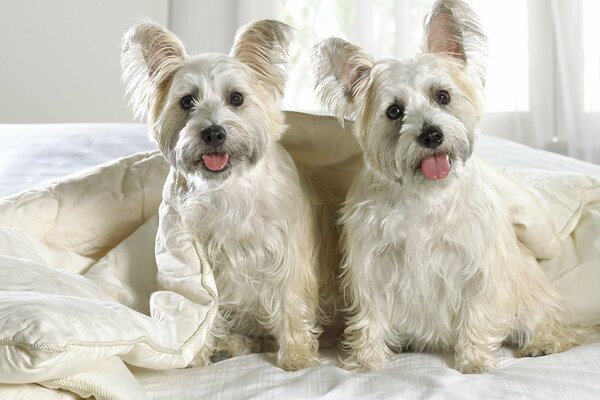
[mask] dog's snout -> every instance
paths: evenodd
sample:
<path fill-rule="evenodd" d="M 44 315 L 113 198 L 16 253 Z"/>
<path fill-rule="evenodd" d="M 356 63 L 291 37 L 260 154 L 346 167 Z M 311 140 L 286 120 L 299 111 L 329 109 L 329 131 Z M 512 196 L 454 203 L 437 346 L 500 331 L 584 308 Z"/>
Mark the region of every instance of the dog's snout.
<path fill-rule="evenodd" d="M 424 129 L 418 136 L 418 142 L 423 146 L 427 148 L 434 149 L 438 147 L 443 143 L 444 137 L 443 133 L 439 127 L 433 126 L 429 126 Z"/>
<path fill-rule="evenodd" d="M 204 143 L 210 146 L 216 146 L 220 145 L 224 143 L 227 135 L 225 129 L 218 125 L 211 125 L 201 131 L 201 138 Z"/>

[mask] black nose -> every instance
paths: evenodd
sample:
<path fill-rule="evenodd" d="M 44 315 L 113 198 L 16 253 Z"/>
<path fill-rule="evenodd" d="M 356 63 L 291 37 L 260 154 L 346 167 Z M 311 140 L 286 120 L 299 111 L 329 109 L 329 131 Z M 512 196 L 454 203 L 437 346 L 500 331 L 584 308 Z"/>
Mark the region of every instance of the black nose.
<path fill-rule="evenodd" d="M 223 127 L 217 125 L 213 125 L 206 128 L 201 131 L 201 138 L 205 144 L 212 146 L 217 146 L 223 144 L 227 136 L 226 132 Z"/>
<path fill-rule="evenodd" d="M 423 146 L 427 148 L 433 149 L 439 147 L 443 142 L 444 136 L 441 130 L 437 127 L 433 126 L 429 126 L 424 129 L 418 136 L 418 142 Z"/>

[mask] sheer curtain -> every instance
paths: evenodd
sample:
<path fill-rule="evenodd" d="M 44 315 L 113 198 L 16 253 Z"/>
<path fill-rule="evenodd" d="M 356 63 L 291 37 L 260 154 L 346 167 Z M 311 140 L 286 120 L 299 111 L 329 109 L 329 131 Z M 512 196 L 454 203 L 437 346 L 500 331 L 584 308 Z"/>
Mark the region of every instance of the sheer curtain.
<path fill-rule="evenodd" d="M 487 104 L 483 133 L 502 137 L 600 164 L 600 22 L 600 0 L 468 0 L 480 16 L 489 39 L 490 53 L 486 94 Z M 296 41 L 291 51 L 291 72 L 283 104 L 284 108 L 310 112 L 323 112 L 314 95 L 310 61 L 311 46 L 324 38 L 338 36 L 361 45 L 377 58 L 386 57 L 404 58 L 413 56 L 421 44 L 423 19 L 434 0 L 219 0 L 172 0 L 170 26 L 184 41 L 192 52 L 209 51 L 228 51 L 236 28 L 249 21 L 261 18 L 277 18 L 297 28 Z"/>
<path fill-rule="evenodd" d="M 504 0 L 500 2 L 485 0 L 470 0 L 472 5 L 481 18 L 490 41 L 490 53 L 486 94 L 487 112 L 484 122 L 484 133 L 507 138 L 535 147 L 557 152 L 600 164 L 600 23 L 600 2 L 596 0 Z M 338 36 L 361 45 L 376 57 L 404 58 L 413 56 L 421 44 L 423 19 L 433 0 L 284 0 L 279 2 L 276 17 L 298 28 L 295 48 L 291 51 L 292 69 L 284 104 L 285 108 L 315 112 L 323 112 L 314 95 L 309 54 L 313 44 L 328 36 Z"/>

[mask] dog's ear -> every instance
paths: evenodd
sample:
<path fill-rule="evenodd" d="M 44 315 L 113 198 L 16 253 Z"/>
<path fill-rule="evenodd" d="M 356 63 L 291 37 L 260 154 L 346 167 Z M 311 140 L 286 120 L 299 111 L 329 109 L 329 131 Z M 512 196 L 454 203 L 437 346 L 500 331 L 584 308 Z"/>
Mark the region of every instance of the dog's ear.
<path fill-rule="evenodd" d="M 423 49 L 425 52 L 441 54 L 463 63 L 472 70 L 475 75 L 481 80 L 482 86 L 485 82 L 485 66 L 487 55 L 487 39 L 482 30 L 479 19 L 470 7 L 460 0 L 437 0 L 433 5 L 431 11 L 425 21 Z"/>
<path fill-rule="evenodd" d="M 186 56 L 183 45 L 174 34 L 153 21 L 145 20 L 130 27 L 124 36 L 121 48 L 121 57 L 122 79 L 126 86 L 127 93 L 130 97 L 130 104 L 133 108 L 135 116 L 143 120 L 151 109 L 157 102 L 156 96 L 165 95 L 171 82 L 173 75 L 181 65 Z"/>
<path fill-rule="evenodd" d="M 340 119 L 351 116 L 356 109 L 356 100 L 361 88 L 364 87 L 374 63 L 373 58 L 360 47 L 338 38 L 329 38 L 315 45 L 313 51 L 313 63 L 315 86 L 321 103 L 328 108 Z"/>
<path fill-rule="evenodd" d="M 249 66 L 252 72 L 262 86 L 273 93 L 275 97 L 283 95 L 287 76 L 288 58 L 288 50 L 293 37 L 293 28 L 283 23 L 273 20 L 259 20 L 240 28 L 236 34 L 233 47 L 231 51 L 231 56 Z"/>

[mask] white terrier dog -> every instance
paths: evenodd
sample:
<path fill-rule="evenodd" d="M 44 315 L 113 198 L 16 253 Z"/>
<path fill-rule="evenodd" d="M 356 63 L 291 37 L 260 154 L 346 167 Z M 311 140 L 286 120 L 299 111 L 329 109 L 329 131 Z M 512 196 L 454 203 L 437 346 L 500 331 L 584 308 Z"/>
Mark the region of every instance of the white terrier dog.
<path fill-rule="evenodd" d="M 131 28 L 125 36 L 122 51 L 123 75 L 136 115 L 147 120 L 152 134 L 162 152 L 184 183 L 175 205 L 187 228 L 203 244 L 212 267 L 219 294 L 219 313 L 208 347 L 195 358 L 194 365 L 210 364 L 210 358 L 225 350 L 232 356 L 260 350 L 264 337 L 273 337 L 279 346 L 277 364 L 287 370 L 295 370 L 318 364 L 318 336 L 321 330 L 317 320 L 319 301 L 319 275 L 325 281 L 334 274 L 318 270 L 319 243 L 330 246 L 336 240 L 323 237 L 316 221 L 318 213 L 312 192 L 290 156 L 278 142 L 286 128 L 283 115 L 277 106 L 277 99 L 283 92 L 286 77 L 287 51 L 292 35 L 290 26 L 275 21 L 263 20 L 249 25 L 238 32 L 231 54 L 205 54 L 189 57 L 179 40 L 170 32 L 153 22 L 143 22 Z"/>
<path fill-rule="evenodd" d="M 495 367 L 497 350 L 504 342 L 519 347 L 524 355 L 541 355 L 565 350 L 580 342 L 580 330 L 566 326 L 559 297 L 530 252 L 519 243 L 501 198 L 481 174 L 476 161 L 471 158 L 482 114 L 486 39 L 474 14 L 465 4 L 457 0 L 438 0 L 426 21 L 423 53 L 412 60 L 401 61 L 385 59 L 376 62 L 360 48 L 335 37 L 315 46 L 315 74 L 321 100 L 340 118 L 356 117 L 355 134 L 363 149 L 365 166 L 351 188 L 342 211 L 344 260 L 342 278 L 349 311 L 344 342 L 350 353 L 344 364 L 349 369 L 366 370 L 383 368 L 392 352 L 403 348 L 445 350 L 454 349 L 455 369 L 465 373 L 480 373 Z"/>

